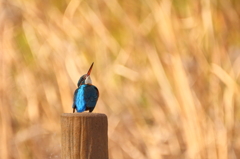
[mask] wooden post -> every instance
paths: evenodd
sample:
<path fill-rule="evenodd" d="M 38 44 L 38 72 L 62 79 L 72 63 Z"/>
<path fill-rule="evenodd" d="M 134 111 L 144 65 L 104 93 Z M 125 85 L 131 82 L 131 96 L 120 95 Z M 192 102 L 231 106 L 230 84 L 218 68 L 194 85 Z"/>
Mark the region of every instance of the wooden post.
<path fill-rule="evenodd" d="M 62 136 L 61 134 L 62 152 L 62 159 L 108 159 L 108 146 L 107 127 L 108 129 L 107 117 L 105 114 L 93 113 L 65 113 L 61 115 L 61 130 Z"/>

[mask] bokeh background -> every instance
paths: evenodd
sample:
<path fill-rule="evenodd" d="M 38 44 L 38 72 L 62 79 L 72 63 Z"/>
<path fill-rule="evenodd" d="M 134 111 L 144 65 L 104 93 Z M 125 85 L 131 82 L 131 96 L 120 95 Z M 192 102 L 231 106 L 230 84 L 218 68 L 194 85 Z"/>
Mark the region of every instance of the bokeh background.
<path fill-rule="evenodd" d="M 197 159 L 235 159 L 240 158 L 240 94 L 239 90 L 240 58 L 240 0 L 202 0 L 198 1 L 182 0 L 141 0 L 137 1 L 103 0 L 0 0 L 0 90 L 1 94 L 0 117 L 0 158 L 5 159 L 61 159 L 60 114 L 73 112 L 71 107 L 73 95 L 78 80 L 81 75 L 86 73 L 91 63 L 95 62 L 92 73 L 93 84 L 99 88 L 100 96 L 94 113 L 105 113 L 108 117 L 109 155 L 110 159 Z"/>

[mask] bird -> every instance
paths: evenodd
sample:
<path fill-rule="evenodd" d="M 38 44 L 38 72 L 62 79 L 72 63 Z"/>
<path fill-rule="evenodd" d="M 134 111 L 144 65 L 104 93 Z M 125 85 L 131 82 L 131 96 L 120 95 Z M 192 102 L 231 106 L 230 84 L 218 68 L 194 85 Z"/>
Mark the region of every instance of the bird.
<path fill-rule="evenodd" d="M 98 100 L 99 96 L 99 92 L 97 87 L 93 85 L 90 76 L 92 69 L 94 63 L 92 63 L 87 73 L 87 74 L 82 75 L 78 81 L 77 86 L 79 87 L 75 90 L 74 94 L 73 101 L 72 109 L 73 107 L 73 113 L 75 112 L 75 108 L 77 112 L 83 112 L 87 110 L 89 110 L 89 112 L 92 112 L 94 109 Z"/>

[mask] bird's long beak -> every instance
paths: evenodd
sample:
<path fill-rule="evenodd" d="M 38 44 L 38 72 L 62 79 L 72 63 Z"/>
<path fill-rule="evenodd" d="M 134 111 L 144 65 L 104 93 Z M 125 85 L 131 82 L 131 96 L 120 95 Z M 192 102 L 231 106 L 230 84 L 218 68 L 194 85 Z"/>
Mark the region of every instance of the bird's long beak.
<path fill-rule="evenodd" d="M 90 75 L 94 62 L 93 62 L 89 69 L 87 73 L 87 76 L 91 76 Z"/>

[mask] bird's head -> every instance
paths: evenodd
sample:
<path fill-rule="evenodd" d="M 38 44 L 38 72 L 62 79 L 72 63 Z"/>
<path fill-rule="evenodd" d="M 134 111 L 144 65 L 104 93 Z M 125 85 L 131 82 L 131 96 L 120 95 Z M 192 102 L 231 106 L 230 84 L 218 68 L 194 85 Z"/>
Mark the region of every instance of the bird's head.
<path fill-rule="evenodd" d="M 82 75 L 77 84 L 78 88 L 80 85 L 87 84 L 92 84 L 92 82 L 90 76 L 91 71 L 94 63 L 93 62 L 89 69 L 86 75 L 85 73 L 83 76 Z"/>

